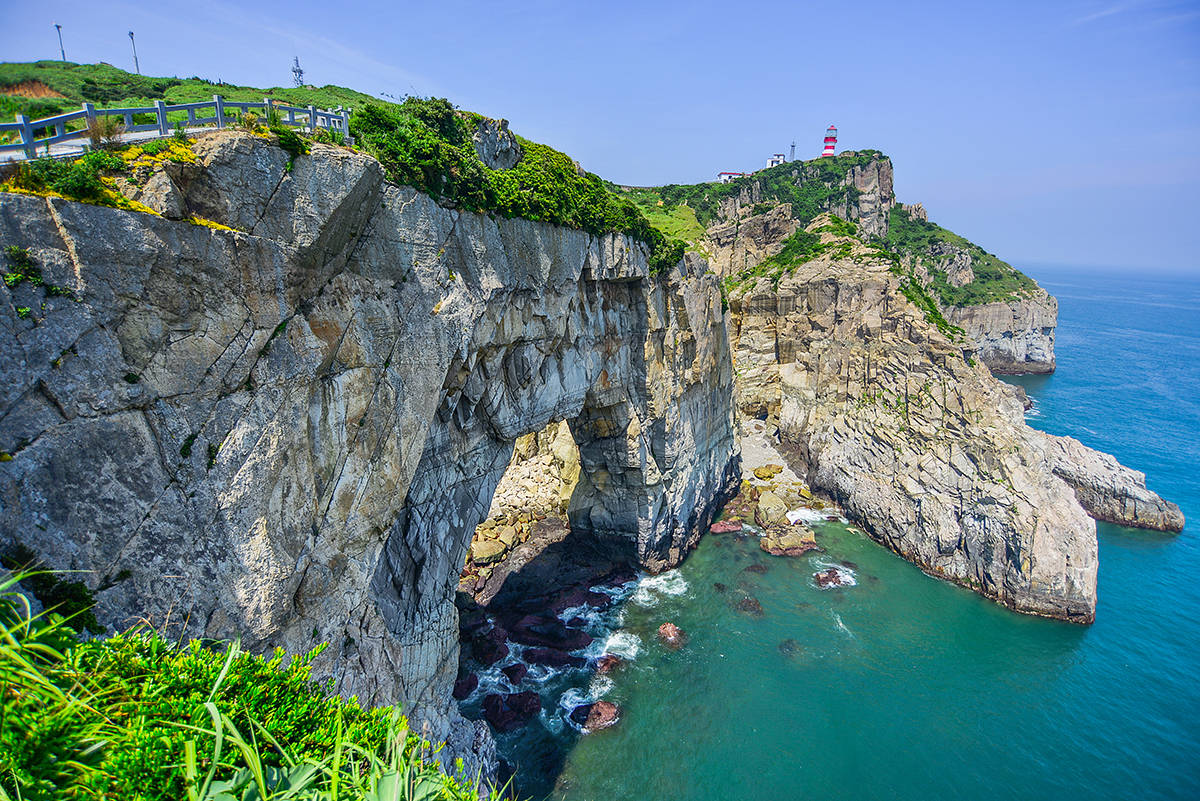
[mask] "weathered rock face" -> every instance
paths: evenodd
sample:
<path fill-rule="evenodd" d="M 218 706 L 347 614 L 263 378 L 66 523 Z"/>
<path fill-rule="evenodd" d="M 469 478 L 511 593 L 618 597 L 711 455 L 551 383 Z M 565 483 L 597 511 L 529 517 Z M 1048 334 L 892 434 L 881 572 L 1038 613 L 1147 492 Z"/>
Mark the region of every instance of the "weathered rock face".
<path fill-rule="evenodd" d="M 996 374 L 1051 373 L 1055 368 L 1054 342 L 1057 322 L 1057 300 L 1039 288 L 1038 294 L 1008 301 L 978 305 L 944 308 L 943 312 L 950 323 L 963 329 L 965 336 L 976 345 L 976 356 Z"/>
<path fill-rule="evenodd" d="M 900 279 L 859 243 L 848 258 L 836 262 L 824 257 L 800 266 L 774 289 L 768 279 L 729 301 L 739 404 L 744 415 L 777 418 L 782 435 L 792 443 L 813 487 L 829 493 L 878 540 L 935 575 L 960 583 L 1020 611 L 1084 622 L 1094 619 L 1097 555 L 1094 525 L 1060 475 L 1071 458 L 1051 459 L 1046 446 L 1029 446 L 1039 436 L 1023 423 L 1023 409 L 1015 394 L 981 366 L 971 367 L 960 348 L 943 336 L 901 292 Z M 1091 483 L 1101 495 L 1120 497 L 1128 487 L 1115 472 L 1115 481 Z M 1148 497 L 1136 505 L 1143 511 L 1152 507 Z"/>
<path fill-rule="evenodd" d="M 779 252 L 785 239 L 797 230 L 797 222 L 792 215 L 791 204 L 786 203 L 772 206 L 765 212 L 754 214 L 752 205 L 730 208 L 730 214 L 710 225 L 704 245 L 710 256 L 709 263 L 713 270 L 721 276 L 733 274 L 752 267 Z"/>
<path fill-rule="evenodd" d="M 247 648 L 305 651 L 316 641 L 330 642 L 315 668 L 367 702 L 399 701 L 435 740 L 454 736 L 450 752 L 487 748 L 486 728 L 458 726 L 450 695 L 458 661 L 454 587 L 476 524 L 483 518 L 518 437 L 565 419 L 580 447 L 580 479 L 568 506 L 573 528 L 654 571 L 677 563 L 695 542 L 738 472 L 730 399 L 732 377 L 717 282 L 688 261 L 663 278 L 649 278 L 643 246 L 632 240 L 447 210 L 422 194 L 387 184 L 375 160 L 319 144 L 288 171 L 286 155 L 259 137 L 227 132 L 200 141 L 201 172 L 179 190 L 189 211 L 240 230 L 233 232 L 53 199 L 0 195 L 0 240 L 29 248 L 50 281 L 75 288 L 82 302 L 52 296 L 29 321 L 2 314 L 0 449 L 13 457 L 0 465 L 0 547 L 22 540 L 57 568 L 89 570 L 102 621 L 120 629 L 143 617 L 207 637 L 241 636 Z"/>
<path fill-rule="evenodd" d="M 1127 526 L 1174 532 L 1182 531 L 1185 523 L 1184 515 L 1176 504 L 1166 501 L 1146 488 L 1144 474 L 1121 465 L 1113 456 L 1091 449 L 1072 437 L 1059 437 L 1031 430 L 1030 448 L 1042 447 L 1053 471 L 1073 488 L 1080 503 L 1095 519 Z"/>

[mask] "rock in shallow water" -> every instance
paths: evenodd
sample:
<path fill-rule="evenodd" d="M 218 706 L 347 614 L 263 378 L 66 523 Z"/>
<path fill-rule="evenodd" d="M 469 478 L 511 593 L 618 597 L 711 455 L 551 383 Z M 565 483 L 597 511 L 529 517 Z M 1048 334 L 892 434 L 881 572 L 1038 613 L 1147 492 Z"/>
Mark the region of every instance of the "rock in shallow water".
<path fill-rule="evenodd" d="M 501 669 L 501 671 L 513 685 L 519 684 L 528 672 L 528 667 L 524 664 L 520 662 L 516 662 Z"/>
<path fill-rule="evenodd" d="M 760 549 L 774 556 L 798 556 L 810 551 L 817 549 L 814 532 L 805 525 L 797 525 L 782 529 L 772 529 L 764 533 L 759 542 Z"/>
<path fill-rule="evenodd" d="M 572 711 L 570 716 L 573 721 L 584 728 L 588 733 L 613 726 L 618 722 L 621 710 L 616 704 L 608 701 L 601 700 L 594 703 L 577 707 Z"/>
<path fill-rule="evenodd" d="M 850 586 L 853 582 L 839 570 L 835 568 L 830 568 L 825 570 L 814 573 L 813 577 L 818 587 L 822 588 Z"/>
<path fill-rule="evenodd" d="M 675 624 L 670 622 L 666 622 L 661 625 L 657 632 L 659 638 L 667 647 L 673 650 L 677 650 L 685 645 L 687 638 L 685 633 Z"/>
<path fill-rule="evenodd" d="M 763 608 L 758 600 L 751 596 L 746 596 L 735 604 L 735 609 L 738 611 L 753 617 L 760 617 L 764 616 L 764 612 Z"/>
<path fill-rule="evenodd" d="M 477 675 L 473 673 L 468 673 L 467 675 L 455 682 L 452 693 L 453 697 L 457 700 L 462 700 L 468 697 L 479 685 L 479 680 Z"/>
<path fill-rule="evenodd" d="M 485 719 L 497 730 L 503 732 L 515 730 L 540 713 L 541 709 L 540 697 L 534 690 L 509 694 L 492 694 L 485 697 L 482 706 Z"/>
<path fill-rule="evenodd" d="M 601 675 L 607 674 L 623 666 L 624 662 L 622 658 L 614 654 L 605 654 L 596 662 L 596 672 Z"/>
<path fill-rule="evenodd" d="M 720 534 L 737 532 L 742 530 L 742 523 L 737 521 L 729 520 L 725 520 L 714 523 L 710 528 L 710 532 L 714 534 Z"/>

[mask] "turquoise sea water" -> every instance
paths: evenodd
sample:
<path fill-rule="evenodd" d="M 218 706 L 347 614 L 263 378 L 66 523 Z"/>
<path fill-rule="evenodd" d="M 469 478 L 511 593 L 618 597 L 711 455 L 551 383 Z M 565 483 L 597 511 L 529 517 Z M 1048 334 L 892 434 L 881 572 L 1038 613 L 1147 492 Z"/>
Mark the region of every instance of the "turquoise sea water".
<path fill-rule="evenodd" d="M 1017 379 L 1037 402 L 1030 423 L 1051 432 L 1073 435 L 1148 474 L 1150 487 L 1180 504 L 1191 522 L 1180 537 L 1100 525 L 1099 609 L 1090 628 L 1021 616 L 930 577 L 839 523 L 816 525 L 825 554 L 779 560 L 729 536 L 709 535 L 681 568 L 644 584 L 610 619 L 635 659 L 592 690 L 622 705 L 622 721 L 614 728 L 577 738 L 569 728 L 551 738 L 566 751 L 556 778 L 520 782 L 523 792 L 575 801 L 623 799 L 977 798 L 1200 799 L 1200 545 L 1194 535 L 1200 515 L 1200 280 L 1121 277 L 1045 269 L 1032 272 L 1060 301 L 1056 375 Z M 533 732 L 508 738 L 505 749 L 517 763 L 546 756 L 537 721 Z M 810 578 L 815 569 L 845 561 L 858 583 L 841 589 L 817 589 Z M 672 653 L 655 642 L 654 630 L 668 619 L 690 634 L 688 646 Z M 746 615 L 732 606 L 749 595 L 761 602 L 762 617 Z M 587 676 L 573 680 L 586 691 Z"/>

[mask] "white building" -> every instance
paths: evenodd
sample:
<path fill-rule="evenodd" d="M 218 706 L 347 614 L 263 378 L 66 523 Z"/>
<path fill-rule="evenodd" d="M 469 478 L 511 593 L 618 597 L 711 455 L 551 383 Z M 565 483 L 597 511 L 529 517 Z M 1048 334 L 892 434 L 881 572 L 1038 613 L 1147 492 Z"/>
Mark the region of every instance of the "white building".
<path fill-rule="evenodd" d="M 721 183 L 729 183 L 736 178 L 744 176 L 746 174 L 742 172 L 719 172 L 717 180 Z"/>
<path fill-rule="evenodd" d="M 787 160 L 784 153 L 776 153 L 767 159 L 766 167 L 769 168 L 786 163 Z"/>

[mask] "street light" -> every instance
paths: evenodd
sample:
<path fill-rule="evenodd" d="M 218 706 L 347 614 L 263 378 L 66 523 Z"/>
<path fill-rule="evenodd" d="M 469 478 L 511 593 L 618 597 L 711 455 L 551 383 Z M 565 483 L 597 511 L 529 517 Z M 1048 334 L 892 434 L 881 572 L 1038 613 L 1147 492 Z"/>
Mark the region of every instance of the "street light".
<path fill-rule="evenodd" d="M 131 45 L 133 49 L 133 54 L 135 61 L 135 72 L 140 75 L 140 67 L 138 61 L 136 50 L 136 44 L 134 38 L 134 32 L 130 31 L 128 34 L 131 41 Z"/>
<path fill-rule="evenodd" d="M 60 51 L 63 63 L 66 61 L 65 56 L 65 50 L 63 47 L 62 37 L 61 32 L 62 28 L 61 24 L 55 23 L 54 26 L 57 31 L 60 44 Z"/>

